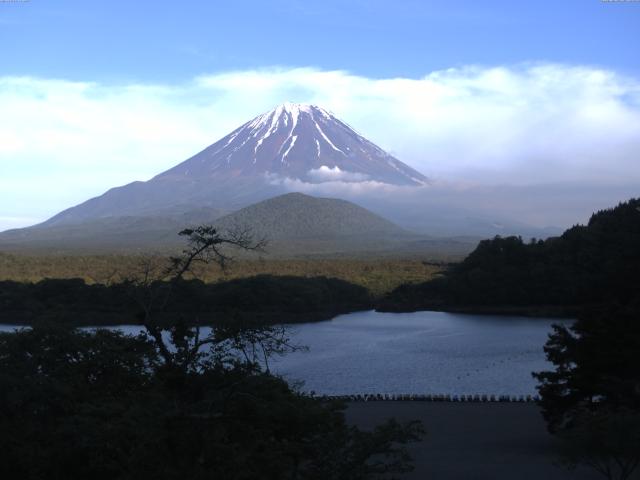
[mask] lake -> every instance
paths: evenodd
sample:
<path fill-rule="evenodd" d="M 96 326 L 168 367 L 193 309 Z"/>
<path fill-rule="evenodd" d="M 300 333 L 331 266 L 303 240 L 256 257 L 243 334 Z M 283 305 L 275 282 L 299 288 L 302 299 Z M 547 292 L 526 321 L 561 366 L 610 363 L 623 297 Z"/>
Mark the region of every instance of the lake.
<path fill-rule="evenodd" d="M 467 395 L 471 394 L 520 395 L 537 394 L 531 372 L 551 368 L 545 359 L 543 348 L 553 323 L 571 323 L 566 320 L 484 315 L 457 314 L 440 312 L 386 313 L 367 311 L 338 316 L 328 321 L 292 325 L 291 330 L 293 342 L 310 347 L 308 352 L 297 352 L 271 361 L 271 369 L 288 380 L 304 382 L 303 390 L 330 395 L 362 393 L 405 393 Z M 118 328 L 131 333 L 138 333 L 140 326 L 123 326 Z M 0 325 L 0 331 L 15 328 L 9 325 Z"/>

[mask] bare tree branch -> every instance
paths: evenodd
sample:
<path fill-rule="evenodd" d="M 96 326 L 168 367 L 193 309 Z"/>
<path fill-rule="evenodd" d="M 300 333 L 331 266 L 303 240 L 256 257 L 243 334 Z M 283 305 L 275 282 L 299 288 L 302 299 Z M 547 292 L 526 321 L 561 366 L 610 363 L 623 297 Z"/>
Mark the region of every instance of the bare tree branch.
<path fill-rule="evenodd" d="M 284 330 L 277 331 L 271 327 L 254 326 L 232 332 L 224 327 L 218 327 L 203 339 L 198 321 L 193 328 L 177 324 L 169 327 L 171 346 L 162 333 L 168 329 L 159 322 L 158 314 L 165 310 L 176 284 L 182 280 L 187 273 L 193 274 L 192 268 L 197 263 L 207 264 L 214 263 L 224 270 L 229 262 L 233 260 L 227 249 L 250 251 L 263 251 L 267 244 L 266 238 L 256 239 L 250 228 L 233 228 L 222 233 L 215 227 L 208 224 L 180 231 L 179 235 L 187 238 L 187 246 L 180 256 L 170 258 L 168 265 L 158 261 L 158 257 L 145 257 L 141 263 L 139 274 L 127 280 L 133 290 L 133 297 L 143 312 L 142 324 L 156 345 L 161 356 L 166 364 L 187 370 L 193 367 L 201 356 L 201 350 L 209 345 L 211 350 L 226 348 L 225 352 L 213 352 L 219 358 L 232 359 L 233 355 L 227 350 L 232 349 L 243 354 L 247 363 L 259 364 L 257 351 L 260 350 L 267 369 L 269 355 L 286 353 L 294 348 L 288 344 Z"/>

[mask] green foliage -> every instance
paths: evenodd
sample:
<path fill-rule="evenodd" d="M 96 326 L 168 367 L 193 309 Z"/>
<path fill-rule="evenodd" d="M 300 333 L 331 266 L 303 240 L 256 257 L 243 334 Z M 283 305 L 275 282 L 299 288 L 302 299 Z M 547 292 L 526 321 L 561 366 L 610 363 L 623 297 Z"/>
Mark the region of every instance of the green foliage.
<path fill-rule="evenodd" d="M 418 439 L 422 432 L 420 425 L 389 423 L 367 434 L 345 424 L 342 404 L 317 400 L 295 392 L 282 380 L 260 371 L 253 363 L 221 362 L 223 356 L 207 355 L 193 360 L 195 368 L 186 369 L 164 362 L 148 336 L 130 337 L 111 331 L 99 330 L 93 333 L 54 327 L 39 326 L 34 329 L 0 335 L 0 451 L 0 477 L 10 479 L 151 479 L 158 480 L 220 478 L 230 479 L 356 479 L 379 478 L 378 473 L 395 473 L 410 470 L 409 458 L 402 445 Z M 180 342 L 174 342 L 174 347 L 180 351 Z M 184 334 L 174 331 L 176 339 Z"/>
<path fill-rule="evenodd" d="M 540 241 L 532 240 L 526 244 L 520 237 L 497 238 L 482 241 L 464 261 L 450 269 L 444 277 L 417 285 L 404 285 L 392 292 L 382 304 L 387 309 L 416 309 L 443 306 L 535 306 L 554 305 L 564 307 L 588 306 L 617 299 L 623 302 L 629 301 L 640 292 L 640 278 L 637 273 L 640 269 L 640 199 L 633 199 L 612 209 L 598 212 L 592 216 L 587 226 L 576 226 L 566 231 L 561 237 Z"/>
<path fill-rule="evenodd" d="M 341 280 L 323 277 L 303 278 L 288 276 L 276 277 L 269 275 L 260 275 L 244 279 L 240 279 L 218 284 L 211 290 L 209 299 L 213 304 L 225 306 L 236 309 L 250 308 L 262 311 L 281 311 L 283 307 L 290 312 L 300 313 L 321 311 L 326 309 L 335 311 L 370 307 L 370 298 L 368 292 L 364 288 Z"/>
<path fill-rule="evenodd" d="M 640 461 L 640 371 L 637 366 L 640 349 L 640 295 L 627 304 L 614 303 L 584 313 L 570 329 L 563 326 L 556 326 L 545 347 L 547 358 L 555 366 L 555 370 L 533 373 L 540 383 L 538 389 L 541 395 L 540 404 L 550 431 L 563 439 L 562 461 L 571 468 L 579 464 L 588 465 L 610 479 L 628 479 Z"/>
<path fill-rule="evenodd" d="M 153 349 L 145 339 L 126 337 L 117 332 L 99 331 L 94 334 L 51 327 L 42 327 L 13 334 L 0 334 L 0 429 L 3 433 L 0 437 L 0 477 L 5 478 L 80 478 L 84 475 L 99 478 L 113 478 L 113 463 L 118 463 L 125 452 L 136 447 L 125 434 L 131 423 L 136 426 L 143 422 L 146 415 L 131 403 L 140 391 L 147 390 L 153 381 L 149 369 L 156 361 Z"/>
<path fill-rule="evenodd" d="M 555 370 L 533 374 L 541 382 L 538 388 L 542 398 L 543 413 L 552 431 L 556 431 L 572 427 L 576 418 L 584 409 L 623 408 L 640 412 L 640 371 L 637 366 L 637 357 L 640 350 L 640 298 L 633 303 L 622 305 L 612 304 L 584 313 L 571 328 L 556 325 L 545 347 L 546 358 L 555 365 Z"/>
<path fill-rule="evenodd" d="M 161 317 L 166 321 L 179 318 L 199 319 L 205 323 L 213 323 L 216 319 L 232 316 L 253 317 L 258 316 L 267 322 L 278 323 L 329 318 L 337 314 L 369 308 L 372 303 L 369 293 L 362 287 L 337 279 L 323 277 L 305 278 L 286 276 L 259 275 L 254 277 L 210 284 L 197 280 L 180 280 L 172 285 L 171 294 L 164 298 L 163 292 Z M 136 286 L 129 283 L 119 283 L 108 286 L 98 284 L 88 285 L 81 279 L 57 280 L 47 279 L 34 284 L 26 284 L 15 282 L 0 282 L 0 322 L 26 324 L 45 320 L 70 321 L 77 325 L 100 325 L 136 323 L 141 322 L 142 308 L 135 300 Z M 169 286 L 165 281 L 154 281 L 148 287 L 160 292 Z"/>
<path fill-rule="evenodd" d="M 223 229 L 232 229 L 238 226 L 250 225 L 253 231 L 272 240 L 311 239 L 324 238 L 333 240 L 335 251 L 341 251 L 335 244 L 359 243 L 374 237 L 406 235 L 402 229 L 391 222 L 353 203 L 344 200 L 328 198 L 318 198 L 298 193 L 289 193 L 251 205 L 217 220 L 215 224 Z"/>

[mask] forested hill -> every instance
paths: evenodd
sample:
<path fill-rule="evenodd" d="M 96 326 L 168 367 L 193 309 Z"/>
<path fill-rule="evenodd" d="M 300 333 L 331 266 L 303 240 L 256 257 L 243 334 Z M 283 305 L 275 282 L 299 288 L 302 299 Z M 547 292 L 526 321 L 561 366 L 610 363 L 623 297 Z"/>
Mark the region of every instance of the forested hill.
<path fill-rule="evenodd" d="M 433 308 L 453 309 L 471 307 L 498 310 L 509 307 L 532 307 L 555 306 L 555 311 L 575 312 L 577 307 L 613 301 L 625 303 L 640 296 L 640 199 L 632 199 L 613 208 L 600 211 L 592 215 L 586 226 L 578 225 L 567 230 L 561 236 L 537 241 L 524 242 L 520 237 L 498 237 L 480 242 L 477 248 L 461 263 L 453 267 L 441 278 L 420 284 L 401 286 L 389 294 L 381 306 L 382 310 L 406 311 Z"/>
<path fill-rule="evenodd" d="M 409 233 L 391 222 L 351 202 L 332 198 L 319 198 L 295 192 L 269 199 L 249 206 L 217 220 L 214 224 L 223 230 L 232 230 L 238 227 L 247 227 L 257 236 L 275 240 L 304 238 L 335 238 L 339 241 L 345 242 L 345 237 L 389 236 L 403 236 Z"/>

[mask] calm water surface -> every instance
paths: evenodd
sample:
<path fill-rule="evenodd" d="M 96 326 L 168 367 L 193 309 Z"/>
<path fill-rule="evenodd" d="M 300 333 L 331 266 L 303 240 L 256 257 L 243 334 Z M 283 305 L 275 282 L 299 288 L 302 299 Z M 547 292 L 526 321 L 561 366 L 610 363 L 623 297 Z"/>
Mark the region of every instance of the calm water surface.
<path fill-rule="evenodd" d="M 530 372 L 550 368 L 544 357 L 543 347 L 553 323 L 567 322 L 561 320 L 444 313 L 440 312 L 384 313 L 369 311 L 339 316 L 330 321 L 296 326 L 294 340 L 311 348 L 307 353 L 300 352 L 278 359 L 273 368 L 290 380 L 305 380 L 305 389 L 327 394 L 361 393 L 506 394 L 517 395 L 536 394 L 535 383 Z"/>
<path fill-rule="evenodd" d="M 309 352 L 297 352 L 271 361 L 271 369 L 288 380 L 304 382 L 303 390 L 324 394 L 375 393 L 472 394 L 504 394 L 517 395 L 536 394 L 535 381 L 531 376 L 531 372 L 550 368 L 544 357 L 543 347 L 553 323 L 571 323 L 565 320 L 444 313 L 440 312 L 384 313 L 369 311 L 338 316 L 330 321 L 292 325 L 292 338 L 295 343 L 309 346 Z M 140 326 L 117 327 L 129 333 L 139 333 Z M 12 326 L 0 324 L 0 330 L 11 330 Z"/>

